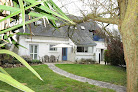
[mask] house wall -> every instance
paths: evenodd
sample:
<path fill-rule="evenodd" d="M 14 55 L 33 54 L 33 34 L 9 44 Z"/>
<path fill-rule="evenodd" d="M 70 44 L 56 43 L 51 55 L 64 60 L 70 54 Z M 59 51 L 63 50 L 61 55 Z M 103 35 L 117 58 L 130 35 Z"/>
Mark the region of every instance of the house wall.
<path fill-rule="evenodd" d="M 51 51 L 49 50 L 50 46 L 50 45 L 54 45 L 61 44 L 61 43 L 68 44 L 72 46 L 70 49 L 69 47 L 67 53 L 68 57 L 67 55 L 67 60 L 70 61 L 75 62 L 75 60 L 79 60 L 83 58 L 86 59 L 92 59 L 97 61 L 98 63 L 99 59 L 99 52 L 101 55 L 101 49 L 106 49 L 106 47 L 104 43 L 105 42 L 99 42 L 95 41 L 95 42 L 97 45 L 92 47 L 88 47 L 88 51 L 87 53 L 83 52 L 85 53 L 78 53 L 77 50 L 77 45 L 74 44 L 71 39 L 67 38 L 63 38 L 51 37 L 47 37 L 33 36 L 31 41 L 31 38 L 27 36 L 20 36 L 19 39 L 19 44 L 20 44 L 28 49 L 22 48 L 24 47 L 19 47 L 18 54 L 21 56 L 26 55 L 30 55 L 29 50 L 29 45 L 32 44 L 38 45 L 38 55 L 39 55 L 38 59 L 40 59 L 45 55 L 49 55 L 47 56 L 53 55 L 57 57 L 58 58 L 59 56 L 59 61 L 62 61 L 62 48 L 57 48 L 57 51 Z"/>
<path fill-rule="evenodd" d="M 99 53 L 100 55 L 100 61 L 105 61 L 101 59 L 103 58 L 101 57 L 102 55 L 104 59 L 104 52 L 101 52 L 102 48 L 103 50 L 103 51 L 107 49 L 106 44 L 105 43 L 101 41 L 102 42 L 98 41 L 93 41 L 98 45 L 95 46 L 94 51 L 96 56 L 95 59 L 98 63 L 99 61 Z"/>
<path fill-rule="evenodd" d="M 73 46 L 74 46 L 74 44 L 70 39 L 66 38 L 61 38 L 51 37 L 47 37 L 33 36 L 32 39 L 30 37 L 26 36 L 20 36 L 19 39 L 19 44 L 20 44 L 25 47 L 27 48 L 27 49 L 20 47 L 19 48 L 18 54 L 21 56 L 26 55 L 30 56 L 28 55 L 30 55 L 29 50 L 29 45 L 31 44 L 38 45 L 38 59 L 41 59 L 43 56 L 48 55 L 48 56 L 52 55 L 56 56 L 57 59 L 59 56 L 59 61 L 62 61 L 62 48 L 57 48 L 57 51 L 50 51 L 49 48 L 50 50 L 50 45 L 55 45 L 63 43 L 65 44 L 69 44 Z M 67 55 L 68 55 L 67 58 L 68 61 L 74 61 L 75 56 L 73 52 L 72 51 L 73 48 L 68 48 Z"/>
<path fill-rule="evenodd" d="M 85 59 L 90 59 L 94 60 L 95 58 L 94 53 L 88 53 L 90 52 L 86 53 L 78 53 L 77 51 L 76 55 L 75 60 L 81 60 L 82 58 Z"/>

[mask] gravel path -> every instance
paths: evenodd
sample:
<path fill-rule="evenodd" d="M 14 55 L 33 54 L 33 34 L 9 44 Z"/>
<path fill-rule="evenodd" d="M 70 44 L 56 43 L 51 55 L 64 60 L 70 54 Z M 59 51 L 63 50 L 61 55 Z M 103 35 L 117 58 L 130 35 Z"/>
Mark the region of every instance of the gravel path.
<path fill-rule="evenodd" d="M 54 71 L 54 72 L 67 77 L 78 81 L 85 82 L 86 82 L 93 85 L 100 86 L 100 87 L 112 89 L 116 91 L 117 92 L 126 92 L 126 87 L 113 84 L 105 82 L 94 80 L 79 76 L 69 73 L 55 66 L 54 64 L 50 63 L 46 63 L 50 69 Z"/>

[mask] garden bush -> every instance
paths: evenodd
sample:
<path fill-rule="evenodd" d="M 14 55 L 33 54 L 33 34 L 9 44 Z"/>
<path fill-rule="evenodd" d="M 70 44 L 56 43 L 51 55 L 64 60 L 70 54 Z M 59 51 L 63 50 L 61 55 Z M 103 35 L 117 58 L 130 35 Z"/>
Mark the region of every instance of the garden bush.
<path fill-rule="evenodd" d="M 85 59 L 81 58 L 83 59 L 76 61 L 77 64 L 95 64 L 96 61 L 91 59 Z"/>
<path fill-rule="evenodd" d="M 0 64 L 2 65 L 6 63 L 8 63 L 12 64 L 15 58 L 7 54 L 0 54 L 0 61 L 1 63 Z"/>
<path fill-rule="evenodd" d="M 32 58 L 31 57 L 27 55 L 22 55 L 24 56 L 21 56 L 26 62 L 31 63 L 32 62 Z"/>
<path fill-rule="evenodd" d="M 125 65 L 124 55 L 122 43 L 119 39 L 112 39 L 112 41 L 111 42 L 107 44 L 107 50 L 105 50 L 104 54 L 104 58 L 105 62 L 110 63 L 112 65 L 118 66 L 122 66 Z"/>
<path fill-rule="evenodd" d="M 42 63 L 40 60 L 35 59 L 30 62 L 32 63 L 38 64 Z"/>

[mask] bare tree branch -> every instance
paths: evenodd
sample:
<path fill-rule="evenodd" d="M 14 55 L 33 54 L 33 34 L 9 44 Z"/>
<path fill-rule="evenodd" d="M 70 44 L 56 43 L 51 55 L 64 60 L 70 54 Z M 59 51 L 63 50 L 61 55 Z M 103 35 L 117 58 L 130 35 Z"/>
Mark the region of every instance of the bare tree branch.
<path fill-rule="evenodd" d="M 113 24 L 118 24 L 119 20 L 118 18 L 104 18 L 96 16 L 93 15 L 95 14 L 88 14 L 88 15 L 83 18 L 84 19 L 78 20 L 72 20 L 77 23 L 81 23 L 89 20 L 92 19 L 92 20 L 101 22 Z"/>

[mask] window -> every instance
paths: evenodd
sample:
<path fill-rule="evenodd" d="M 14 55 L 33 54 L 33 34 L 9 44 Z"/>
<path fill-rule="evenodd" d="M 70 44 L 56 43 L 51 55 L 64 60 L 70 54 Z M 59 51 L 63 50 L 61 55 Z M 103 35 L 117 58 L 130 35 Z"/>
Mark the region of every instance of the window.
<path fill-rule="evenodd" d="M 56 23 L 56 26 L 59 27 L 60 27 L 60 23 Z"/>
<path fill-rule="evenodd" d="M 50 48 L 49 50 L 52 51 L 57 51 L 57 48 L 53 48 L 54 45 L 50 45 L 49 49 Z"/>
<path fill-rule="evenodd" d="M 38 57 L 38 45 L 30 45 L 30 49 L 29 47 L 30 51 L 30 55 L 32 58 L 33 59 L 37 59 Z"/>
<path fill-rule="evenodd" d="M 74 29 L 74 26 L 70 26 L 70 29 Z"/>
<path fill-rule="evenodd" d="M 84 30 L 86 28 L 83 26 L 81 26 L 81 29 Z"/>
<path fill-rule="evenodd" d="M 94 35 L 95 30 L 89 30 L 89 32 L 93 32 Z"/>
<path fill-rule="evenodd" d="M 35 25 L 40 26 L 38 25 L 42 25 L 42 21 L 37 21 L 36 20 Z"/>
<path fill-rule="evenodd" d="M 77 52 L 88 52 L 88 47 L 77 47 Z"/>

